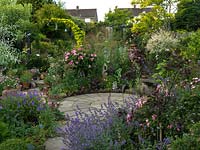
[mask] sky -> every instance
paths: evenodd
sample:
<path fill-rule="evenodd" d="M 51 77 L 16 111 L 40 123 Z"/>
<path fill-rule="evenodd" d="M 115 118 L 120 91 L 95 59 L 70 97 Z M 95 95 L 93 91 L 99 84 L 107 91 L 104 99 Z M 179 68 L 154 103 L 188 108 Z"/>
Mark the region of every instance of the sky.
<path fill-rule="evenodd" d="M 66 9 L 76 9 L 76 6 L 79 6 L 80 9 L 84 9 L 88 8 L 88 9 L 92 8 L 96 8 L 97 10 L 98 19 L 99 21 L 103 21 L 104 19 L 105 13 L 108 13 L 110 9 L 112 10 L 116 7 L 114 6 L 118 6 L 118 8 L 129 8 L 134 7 L 131 4 L 131 0 L 61 0 L 62 3 L 63 1 L 65 5 L 64 5 Z"/>

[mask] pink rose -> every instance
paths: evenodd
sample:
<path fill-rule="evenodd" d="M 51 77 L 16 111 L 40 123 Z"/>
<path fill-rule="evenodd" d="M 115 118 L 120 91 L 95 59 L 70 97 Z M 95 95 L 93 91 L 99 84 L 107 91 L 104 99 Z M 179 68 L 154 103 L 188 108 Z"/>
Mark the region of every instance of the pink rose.
<path fill-rule="evenodd" d="M 69 56 L 67 54 L 65 57 L 66 62 L 68 60 Z"/>
<path fill-rule="evenodd" d="M 70 52 L 68 52 L 64 55 L 69 56 L 70 54 Z"/>
<path fill-rule="evenodd" d="M 80 60 L 83 60 L 84 57 L 81 55 L 77 58 Z"/>
<path fill-rule="evenodd" d="M 70 52 L 74 55 L 76 55 L 76 50 L 74 49 Z"/>
<path fill-rule="evenodd" d="M 72 59 L 68 64 L 71 65 L 73 65 L 74 64 Z"/>

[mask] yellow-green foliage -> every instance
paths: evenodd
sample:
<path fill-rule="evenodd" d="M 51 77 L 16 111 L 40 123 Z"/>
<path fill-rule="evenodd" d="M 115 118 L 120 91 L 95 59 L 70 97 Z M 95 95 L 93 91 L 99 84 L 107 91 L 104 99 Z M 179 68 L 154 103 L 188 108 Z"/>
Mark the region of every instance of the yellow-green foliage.
<path fill-rule="evenodd" d="M 65 25 L 70 28 L 71 28 L 72 31 L 74 35 L 74 37 L 76 41 L 77 47 L 80 47 L 83 43 L 84 38 L 85 36 L 85 32 L 78 27 L 79 26 L 75 24 L 71 19 L 57 18 L 52 18 L 46 21 L 50 22 L 59 23 L 60 23 Z"/>

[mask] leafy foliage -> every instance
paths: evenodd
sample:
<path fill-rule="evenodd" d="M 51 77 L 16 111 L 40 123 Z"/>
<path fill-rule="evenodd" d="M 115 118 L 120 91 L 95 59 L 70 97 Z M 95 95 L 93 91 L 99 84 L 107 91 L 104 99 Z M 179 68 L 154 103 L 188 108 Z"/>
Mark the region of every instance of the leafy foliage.
<path fill-rule="evenodd" d="M 176 14 L 175 15 L 175 24 L 174 22 L 175 29 L 191 31 L 195 31 L 200 27 L 200 23 L 199 19 L 200 13 L 199 6 L 200 8 L 200 1 L 198 0 L 192 1 L 194 0 L 180 0 L 180 3 L 178 3 L 178 10 Z"/>
<path fill-rule="evenodd" d="M 132 14 L 128 9 L 126 10 L 122 10 L 117 8 L 116 7 L 112 13 L 112 11 L 108 12 L 105 16 L 105 23 L 110 26 L 114 27 L 114 29 L 118 29 L 118 30 L 122 27 L 120 26 L 126 25 L 127 21 L 131 19 L 132 15 Z"/>
<path fill-rule="evenodd" d="M 32 4 L 33 9 L 33 13 L 34 13 L 39 9 L 45 4 L 50 4 L 54 3 L 54 0 L 17 0 L 17 3 L 22 4 L 24 6 L 26 4 Z"/>
<path fill-rule="evenodd" d="M 16 50 L 13 46 L 13 44 L 16 40 L 16 36 L 13 32 L 9 31 L 15 28 L 12 26 L 4 26 L 1 22 L 0 24 L 0 61 L 1 59 L 0 64 L 0 66 L 8 67 L 9 65 L 14 64 L 17 62 L 18 62 L 18 56 L 16 52 Z"/>
<path fill-rule="evenodd" d="M 4 149 L 9 150 L 14 150 L 12 149 L 19 150 L 27 150 L 28 148 L 28 142 L 27 142 L 22 139 L 9 139 L 4 142 L 0 144 L 0 150 L 6 150 Z"/>
<path fill-rule="evenodd" d="M 80 47 L 83 43 L 84 38 L 85 34 L 85 32 L 78 27 L 79 26 L 75 24 L 72 20 L 68 19 L 52 18 L 51 19 L 47 20 L 49 19 L 45 20 L 45 21 L 49 23 L 55 23 L 56 25 L 60 24 L 65 26 L 71 28 L 72 31 L 74 35 L 74 39 L 75 37 L 77 47 Z"/>

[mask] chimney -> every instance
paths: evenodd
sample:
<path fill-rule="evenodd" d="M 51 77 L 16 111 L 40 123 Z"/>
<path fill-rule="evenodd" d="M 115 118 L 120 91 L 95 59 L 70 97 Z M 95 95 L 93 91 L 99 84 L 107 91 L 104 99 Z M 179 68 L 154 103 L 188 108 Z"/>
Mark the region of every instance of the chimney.
<path fill-rule="evenodd" d="M 76 6 L 76 9 L 79 10 L 79 6 Z"/>

